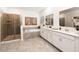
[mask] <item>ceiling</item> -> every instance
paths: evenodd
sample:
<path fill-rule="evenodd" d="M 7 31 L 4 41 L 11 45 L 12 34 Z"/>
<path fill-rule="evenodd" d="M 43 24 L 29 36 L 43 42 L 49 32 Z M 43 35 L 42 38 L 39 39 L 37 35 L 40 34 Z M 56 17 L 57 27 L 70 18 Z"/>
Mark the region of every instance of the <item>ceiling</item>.
<path fill-rule="evenodd" d="M 26 10 L 32 11 L 39 12 L 45 9 L 47 7 L 14 7 L 16 8 Z"/>
<path fill-rule="evenodd" d="M 77 10 L 79 10 L 79 7 L 74 7 L 67 9 L 60 12 L 61 13 L 67 13 Z"/>

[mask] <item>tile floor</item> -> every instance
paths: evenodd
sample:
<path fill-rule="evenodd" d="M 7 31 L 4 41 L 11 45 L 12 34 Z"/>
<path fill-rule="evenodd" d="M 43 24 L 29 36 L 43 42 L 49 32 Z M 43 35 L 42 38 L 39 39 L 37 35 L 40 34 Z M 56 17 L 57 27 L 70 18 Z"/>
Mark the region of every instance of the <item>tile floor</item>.
<path fill-rule="evenodd" d="M 33 37 L 28 39 L 24 39 L 24 41 L 21 41 L 21 40 L 7 43 L 4 43 L 0 44 L 0 52 L 59 52 L 59 50 L 58 50 L 47 42 L 42 38 L 38 36 L 39 37 Z"/>

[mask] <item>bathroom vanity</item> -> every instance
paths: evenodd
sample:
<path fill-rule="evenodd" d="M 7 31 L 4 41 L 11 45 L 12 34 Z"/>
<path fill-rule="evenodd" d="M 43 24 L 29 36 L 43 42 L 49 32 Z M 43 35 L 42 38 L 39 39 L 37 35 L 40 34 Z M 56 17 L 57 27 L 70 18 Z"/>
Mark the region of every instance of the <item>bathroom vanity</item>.
<path fill-rule="evenodd" d="M 44 26 L 41 26 L 40 34 L 41 36 L 42 37 L 53 45 L 55 46 L 62 51 L 67 52 L 78 52 L 79 50 L 79 34 L 78 34 L 75 32 L 71 32 L 67 31 L 59 30 L 53 28 L 49 28 Z"/>

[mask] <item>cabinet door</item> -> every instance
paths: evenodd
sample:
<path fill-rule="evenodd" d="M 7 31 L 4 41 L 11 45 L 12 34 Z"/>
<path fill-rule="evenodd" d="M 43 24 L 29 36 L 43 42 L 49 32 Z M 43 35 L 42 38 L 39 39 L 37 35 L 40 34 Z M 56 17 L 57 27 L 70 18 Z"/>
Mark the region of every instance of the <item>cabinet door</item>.
<path fill-rule="evenodd" d="M 40 35 L 45 39 L 51 43 L 52 43 L 53 39 L 52 35 L 53 36 L 52 34 L 54 33 L 48 29 L 42 28 L 41 29 L 40 33 L 41 31 Z"/>
<path fill-rule="evenodd" d="M 64 37 L 60 36 L 58 37 L 60 37 L 59 40 L 60 49 L 63 51 L 68 52 L 74 52 L 75 50 L 75 41 L 69 38 Z"/>
<path fill-rule="evenodd" d="M 59 35 L 56 34 L 58 33 L 53 32 L 54 36 L 53 34 L 53 39 L 52 44 L 56 46 L 56 47 L 60 49 L 60 44 L 59 39 Z"/>
<path fill-rule="evenodd" d="M 42 28 L 40 28 L 40 36 L 42 36 Z"/>
<path fill-rule="evenodd" d="M 49 30 L 44 28 L 41 28 L 41 33 L 40 33 L 42 37 L 48 41 L 49 41 L 48 34 L 49 36 Z"/>
<path fill-rule="evenodd" d="M 40 33 L 41 37 L 44 37 L 44 32 L 43 28 L 41 28 Z"/>
<path fill-rule="evenodd" d="M 48 40 L 51 44 L 53 40 L 53 31 L 50 31 L 49 29 L 48 36 Z"/>
<path fill-rule="evenodd" d="M 79 37 L 75 37 L 76 41 L 75 39 L 76 42 L 75 43 L 76 48 L 75 46 L 76 52 L 79 52 Z"/>
<path fill-rule="evenodd" d="M 48 30 L 46 29 L 44 29 L 44 37 L 47 41 L 48 39 Z"/>

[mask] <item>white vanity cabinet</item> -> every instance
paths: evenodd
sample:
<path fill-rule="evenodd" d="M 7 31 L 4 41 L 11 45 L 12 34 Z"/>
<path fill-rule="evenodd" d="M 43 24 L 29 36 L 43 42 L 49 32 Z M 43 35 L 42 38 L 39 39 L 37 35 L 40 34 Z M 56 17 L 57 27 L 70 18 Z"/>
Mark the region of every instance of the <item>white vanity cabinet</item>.
<path fill-rule="evenodd" d="M 47 39 L 50 39 L 48 37 L 49 33 L 48 29 L 44 29 L 45 34 L 44 32 L 45 35 L 45 39 L 49 40 Z"/>
<path fill-rule="evenodd" d="M 59 43 L 60 47 L 59 48 L 63 51 L 67 52 L 71 52 L 75 51 L 75 40 L 70 38 L 73 38 L 70 36 L 71 37 L 64 36 L 66 35 L 62 36 L 64 34 L 60 35 L 59 36 Z"/>
<path fill-rule="evenodd" d="M 66 52 L 79 52 L 79 37 L 75 37 L 76 36 L 69 35 L 67 34 L 55 31 L 52 29 L 52 30 L 46 28 L 41 28 L 41 31 L 42 33 L 41 35 L 44 38 L 52 44 L 61 50 Z M 42 31 L 44 31 L 42 32 Z M 43 33 L 44 32 L 44 33 Z"/>
<path fill-rule="evenodd" d="M 48 31 L 47 36 L 48 34 L 48 39 L 47 39 L 51 44 L 53 41 L 53 31 L 49 30 L 46 31 Z"/>
<path fill-rule="evenodd" d="M 48 29 L 44 29 L 45 35 L 45 39 L 50 42 L 52 41 L 50 41 L 51 39 L 51 35 L 50 37 L 51 33 Z"/>
<path fill-rule="evenodd" d="M 60 36 L 56 34 L 58 33 L 54 32 L 53 33 L 52 39 L 53 38 L 52 44 L 56 46 L 58 48 L 60 48 L 60 41 L 59 43 L 60 39 L 59 41 Z"/>
<path fill-rule="evenodd" d="M 66 52 L 70 52 L 75 51 L 75 42 L 74 37 L 60 33 L 56 32 L 54 32 L 53 41 L 53 43 L 51 43 L 61 50 Z"/>
<path fill-rule="evenodd" d="M 45 33 L 44 28 L 42 28 L 41 27 L 40 34 L 44 39 L 45 37 Z"/>
<path fill-rule="evenodd" d="M 50 31 L 50 30 L 45 28 L 41 28 L 41 29 L 40 33 L 43 38 L 48 41 L 52 43 L 53 39 L 52 37 L 53 35 L 52 31 Z"/>
<path fill-rule="evenodd" d="M 48 30 L 43 28 L 42 27 L 40 32 L 41 36 L 45 39 L 48 39 Z"/>

